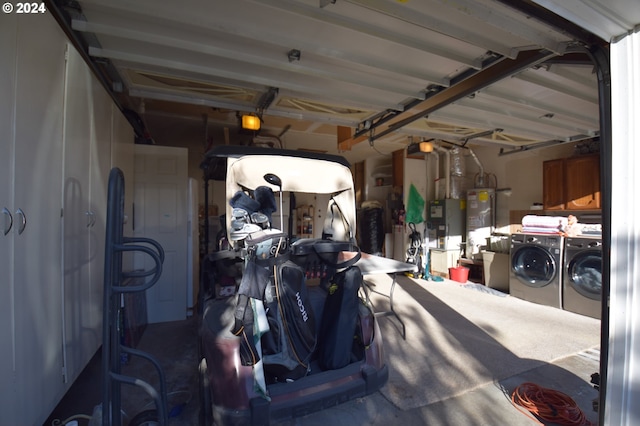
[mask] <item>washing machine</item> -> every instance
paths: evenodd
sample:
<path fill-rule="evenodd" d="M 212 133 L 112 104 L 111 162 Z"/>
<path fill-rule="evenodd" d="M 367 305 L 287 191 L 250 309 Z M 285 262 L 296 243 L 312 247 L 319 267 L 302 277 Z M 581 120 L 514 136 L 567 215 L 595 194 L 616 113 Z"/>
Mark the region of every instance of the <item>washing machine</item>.
<path fill-rule="evenodd" d="M 536 234 L 511 234 L 509 291 L 512 296 L 535 303 L 562 309 L 562 292 L 564 237 L 558 235 Z"/>
<path fill-rule="evenodd" d="M 565 242 L 565 261 L 563 281 L 563 306 L 565 310 L 599 319 L 601 318 L 602 302 L 602 238 L 582 237 L 566 237 Z"/>

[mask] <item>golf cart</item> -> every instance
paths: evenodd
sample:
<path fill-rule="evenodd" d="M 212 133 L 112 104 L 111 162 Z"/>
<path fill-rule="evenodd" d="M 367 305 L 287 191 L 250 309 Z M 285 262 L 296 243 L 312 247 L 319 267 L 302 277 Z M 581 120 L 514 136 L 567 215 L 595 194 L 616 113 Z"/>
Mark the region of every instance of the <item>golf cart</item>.
<path fill-rule="evenodd" d="M 209 151 L 201 166 L 204 172 L 206 193 L 210 180 L 224 180 L 226 189 L 223 228 L 202 261 L 199 301 L 201 372 L 202 425 L 263 425 L 306 415 L 378 391 L 388 380 L 388 370 L 384 357 L 381 334 L 357 264 L 361 256 L 355 240 L 356 218 L 355 195 L 352 174 L 344 157 L 298 151 L 250 147 L 222 146 Z M 329 201 L 320 238 L 296 238 L 292 220 L 296 194 L 323 194 Z M 283 213 L 283 198 L 289 194 L 289 210 Z"/>

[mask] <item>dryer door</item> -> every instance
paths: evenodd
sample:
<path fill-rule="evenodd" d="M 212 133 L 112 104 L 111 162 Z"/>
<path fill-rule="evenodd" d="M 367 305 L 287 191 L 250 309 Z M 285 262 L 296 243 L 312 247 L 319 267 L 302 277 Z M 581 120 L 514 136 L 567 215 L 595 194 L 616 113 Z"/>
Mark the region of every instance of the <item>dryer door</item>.
<path fill-rule="evenodd" d="M 535 245 L 524 245 L 512 253 L 511 266 L 512 271 L 520 282 L 530 287 L 539 288 L 546 286 L 558 275 L 558 264 L 550 252 L 539 246 Z"/>
<path fill-rule="evenodd" d="M 567 267 L 569 283 L 581 295 L 590 299 L 600 301 L 602 293 L 602 255 L 600 251 L 583 251 L 574 256 Z"/>

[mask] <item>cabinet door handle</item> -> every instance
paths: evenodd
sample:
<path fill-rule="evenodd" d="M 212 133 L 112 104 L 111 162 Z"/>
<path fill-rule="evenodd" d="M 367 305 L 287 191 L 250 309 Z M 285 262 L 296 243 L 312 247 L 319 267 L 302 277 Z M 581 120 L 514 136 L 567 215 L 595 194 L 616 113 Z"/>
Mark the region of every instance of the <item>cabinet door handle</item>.
<path fill-rule="evenodd" d="M 86 211 L 85 214 L 88 220 L 87 219 L 87 223 L 86 227 L 89 228 L 93 227 L 94 226 L 96 221 L 95 214 L 94 212 L 90 211 Z"/>
<path fill-rule="evenodd" d="M 18 233 L 19 235 L 23 233 L 26 227 L 26 216 L 24 212 L 21 208 L 19 208 L 15 211 L 16 216 L 20 216 L 21 219 L 20 224 L 18 228 Z"/>
<path fill-rule="evenodd" d="M 13 224 L 13 218 L 9 210 L 5 207 L 6 208 L 3 208 L 2 212 L 5 218 L 4 223 L 4 235 L 7 235 L 11 229 Z"/>

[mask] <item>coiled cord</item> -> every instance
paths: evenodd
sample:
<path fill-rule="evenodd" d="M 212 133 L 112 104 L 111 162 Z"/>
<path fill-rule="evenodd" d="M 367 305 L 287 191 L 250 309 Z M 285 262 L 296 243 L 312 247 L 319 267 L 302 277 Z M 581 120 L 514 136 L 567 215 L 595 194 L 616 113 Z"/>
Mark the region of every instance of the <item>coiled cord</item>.
<path fill-rule="evenodd" d="M 582 411 L 571 397 L 559 391 L 542 387 L 534 383 L 528 382 L 524 382 L 515 389 L 511 395 L 511 401 L 516 408 L 527 416 L 542 425 L 538 420 L 529 413 L 533 413 L 542 420 L 568 426 L 592 426 L 592 424 L 586 417 Z M 525 411 L 519 407 L 522 407 L 528 411 Z"/>

